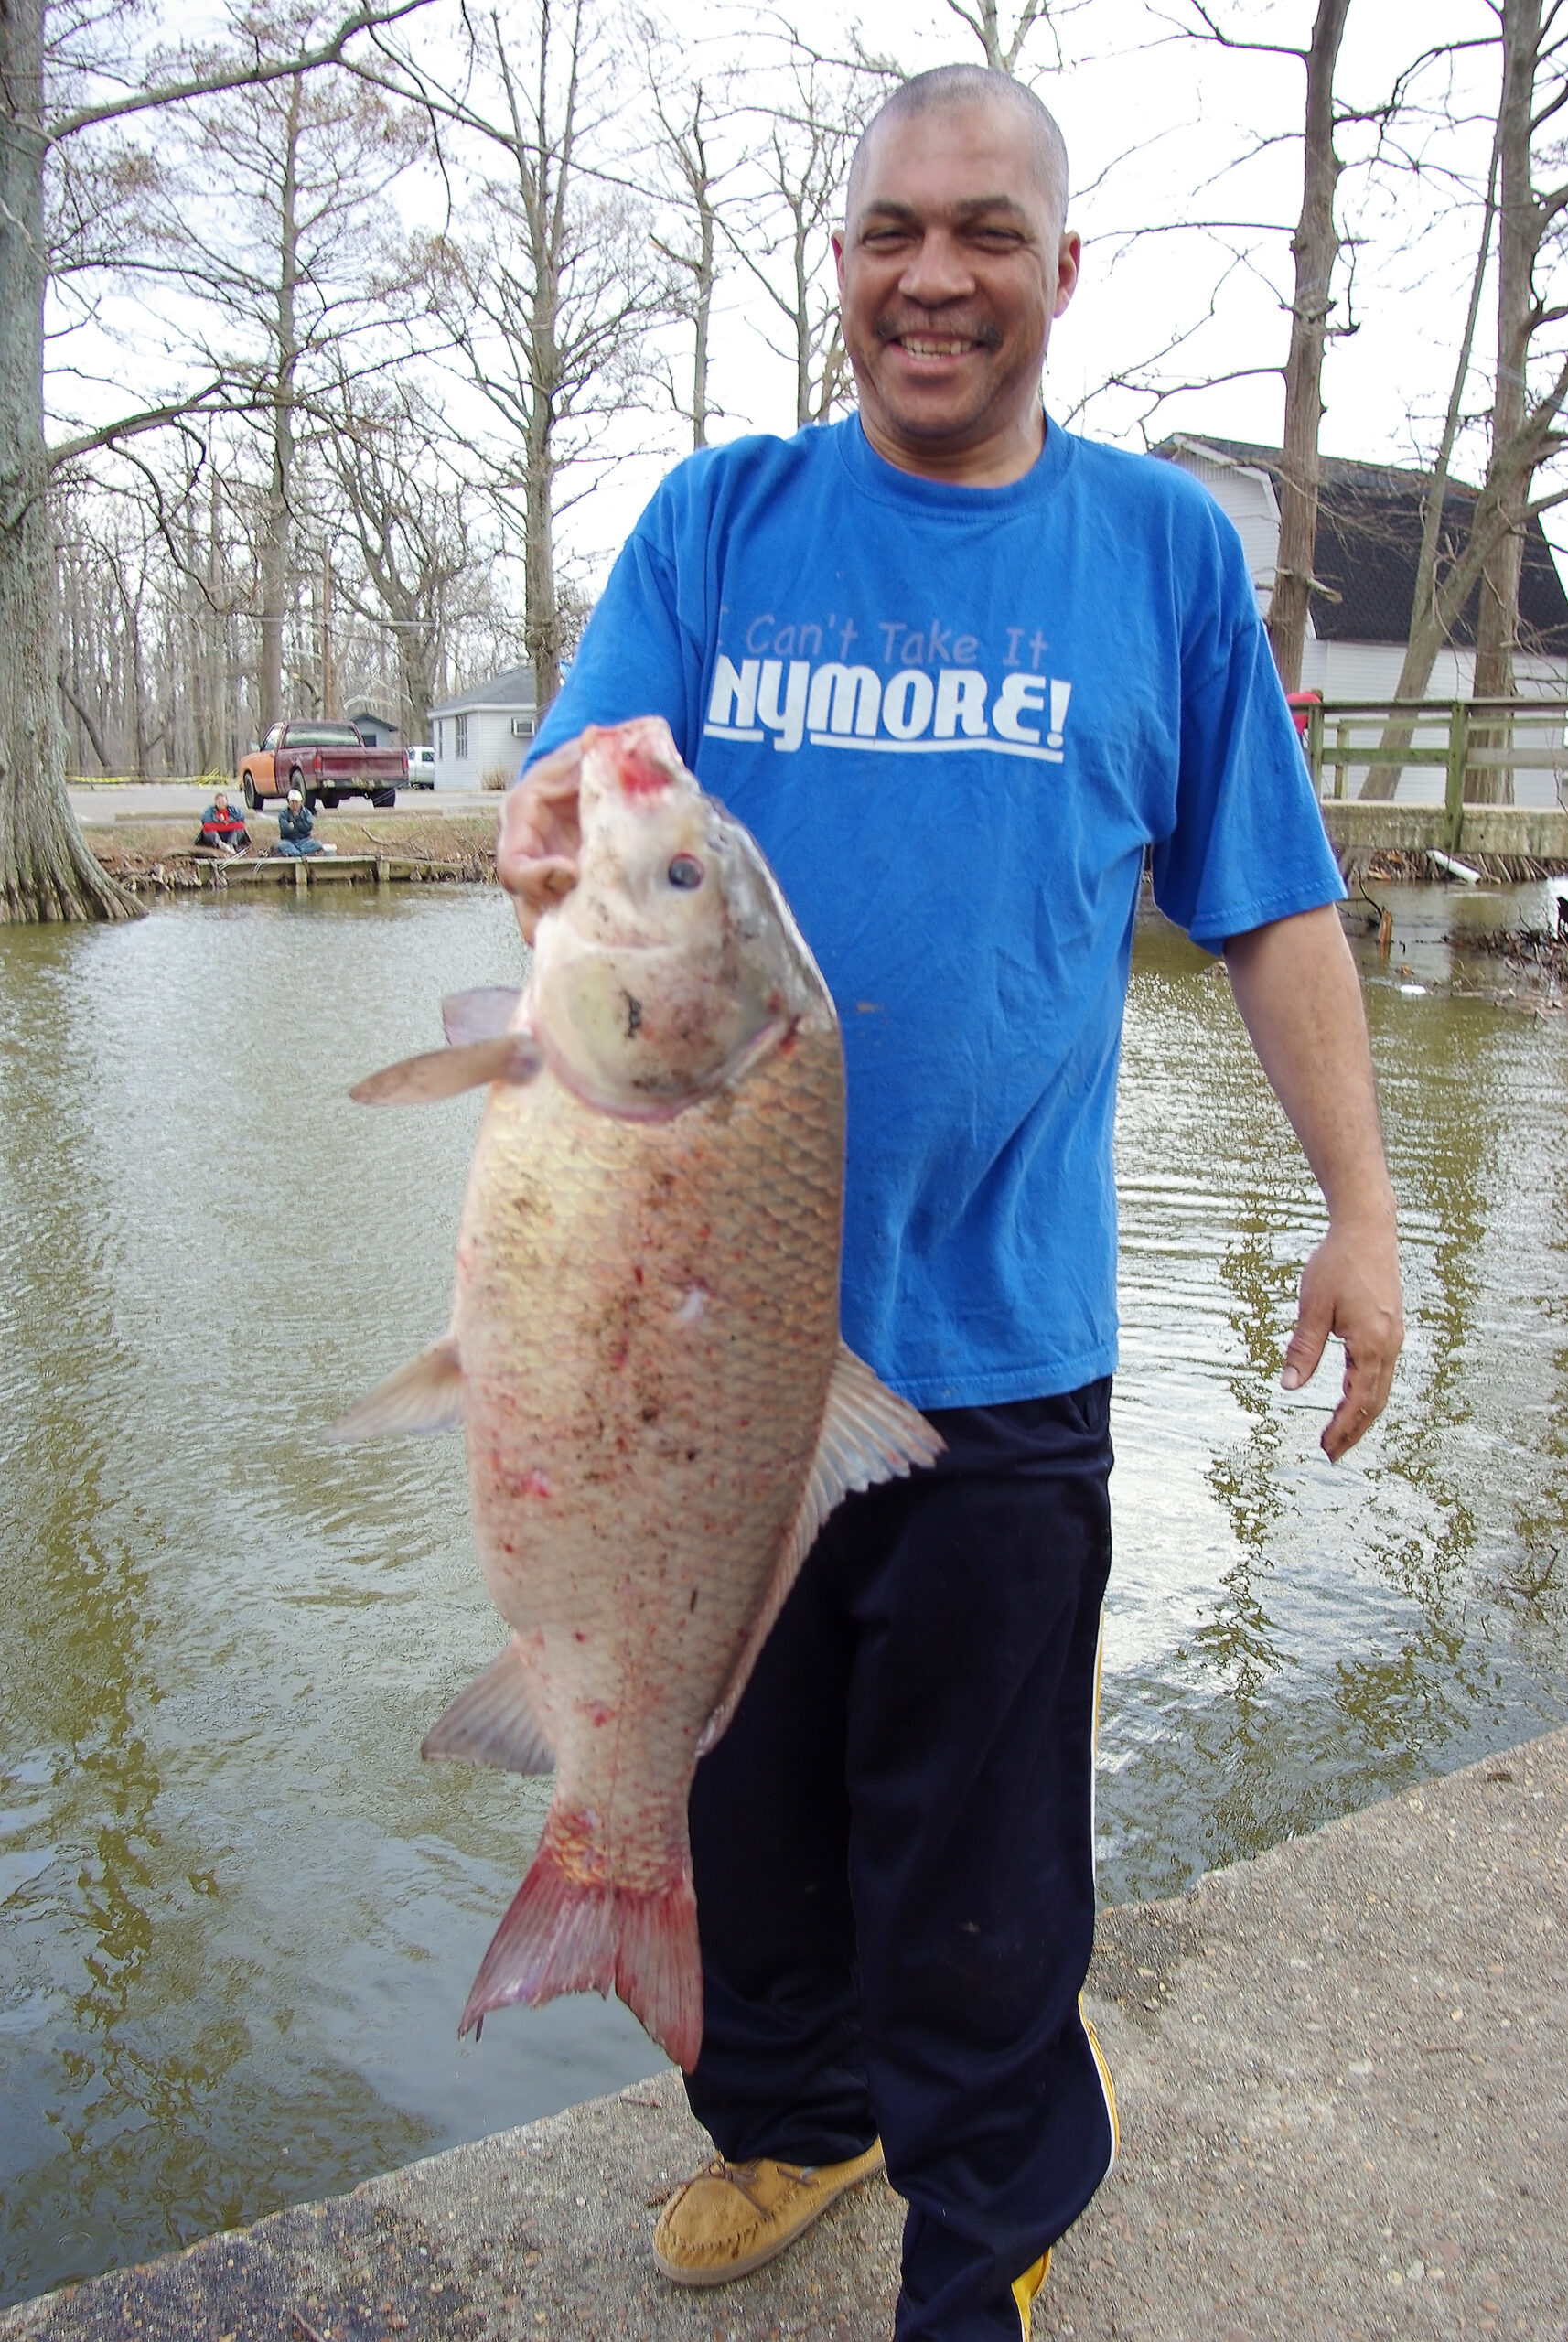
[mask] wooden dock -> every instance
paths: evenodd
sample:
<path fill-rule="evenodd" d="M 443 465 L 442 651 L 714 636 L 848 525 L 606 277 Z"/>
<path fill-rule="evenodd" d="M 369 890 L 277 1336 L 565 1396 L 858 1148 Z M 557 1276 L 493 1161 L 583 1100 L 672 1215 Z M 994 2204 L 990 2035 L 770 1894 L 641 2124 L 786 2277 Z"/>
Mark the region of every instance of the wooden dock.
<path fill-rule="evenodd" d="M 1328 833 L 1343 865 L 1379 852 L 1461 854 L 1568 865 L 1568 702 L 1514 700 L 1324 703 L 1311 707 L 1305 745 Z M 1392 783 L 1411 770 L 1442 776 L 1442 802 L 1402 802 L 1395 795 L 1362 800 L 1359 791 L 1374 771 Z M 1542 802 L 1529 805 L 1494 800 L 1513 798 L 1522 776 Z"/>
<path fill-rule="evenodd" d="M 148 886 L 161 892 L 170 887 L 229 893 L 283 887 L 304 892 L 313 888 L 360 885 L 378 886 L 394 884 L 473 882 L 493 877 L 493 866 L 479 868 L 476 857 L 461 860 L 389 854 L 320 854 L 306 857 L 267 855 L 225 860 L 199 854 L 170 854 L 143 871 L 116 873 L 133 891 Z"/>

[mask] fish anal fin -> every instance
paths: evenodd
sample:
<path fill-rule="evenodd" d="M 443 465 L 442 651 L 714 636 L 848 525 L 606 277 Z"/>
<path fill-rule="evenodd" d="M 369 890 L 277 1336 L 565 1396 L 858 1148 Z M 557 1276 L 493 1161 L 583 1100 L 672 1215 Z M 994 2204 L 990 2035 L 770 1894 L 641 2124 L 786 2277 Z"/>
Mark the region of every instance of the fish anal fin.
<path fill-rule="evenodd" d="M 458 1047 L 499 1037 L 510 1032 L 521 994 L 518 987 L 489 986 L 456 993 L 445 996 L 441 1004 L 443 1025 L 449 1046 Z"/>
<path fill-rule="evenodd" d="M 499 1036 L 419 1055 L 385 1069 L 356 1085 L 349 1094 L 355 1102 L 376 1105 L 438 1102 L 481 1085 L 498 1082 L 523 1085 L 536 1079 L 544 1060 L 531 1033 L 504 1033 Z"/>
<path fill-rule="evenodd" d="M 449 1333 L 374 1388 L 323 1434 L 330 1444 L 345 1444 L 374 1438 L 440 1433 L 460 1429 L 464 1422 L 464 1382 L 456 1339 Z"/>
<path fill-rule="evenodd" d="M 819 1440 L 795 1520 L 782 1547 L 775 1574 L 729 1681 L 699 1740 L 697 1756 L 706 1755 L 727 1728 L 762 1648 L 825 1520 L 846 1495 L 908 1474 L 914 1466 L 932 1465 L 946 1445 L 920 1412 L 885 1386 L 872 1370 L 841 1341 L 832 1373 Z"/>
<path fill-rule="evenodd" d="M 542 1775 L 553 1770 L 553 1754 L 535 1715 L 530 1681 L 514 1636 L 500 1654 L 456 1697 L 426 1736 L 420 1751 L 425 1759 L 462 1759 L 526 1776 Z"/>

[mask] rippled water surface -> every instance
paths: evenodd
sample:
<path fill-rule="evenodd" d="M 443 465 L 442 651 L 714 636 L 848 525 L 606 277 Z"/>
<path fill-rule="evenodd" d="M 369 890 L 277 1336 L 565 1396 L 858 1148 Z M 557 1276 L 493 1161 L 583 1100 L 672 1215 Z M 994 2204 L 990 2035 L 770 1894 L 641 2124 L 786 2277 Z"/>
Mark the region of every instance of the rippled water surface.
<path fill-rule="evenodd" d="M 467 1542 L 460 1450 L 452 1440 L 333 1452 L 312 1437 L 345 1402 L 440 1330 L 475 1106 L 371 1116 L 344 1098 L 357 1074 L 435 1039 L 438 994 L 516 971 L 515 930 L 494 893 L 431 889 L 381 907 L 343 898 L 171 908 L 121 930 L 0 930 L 0 2300 L 125 2261 L 634 2078 L 660 2061 L 625 2010 L 589 1998 L 507 2015 L 459 2050 L 456 2013 L 543 1814 L 541 1785 L 419 1763 L 420 1734 L 499 1639 Z M 1389 965 L 1367 960 L 1368 996 L 1405 1230 L 1412 1338 L 1392 1408 L 1362 1450 L 1334 1472 L 1316 1448 L 1325 1406 L 1275 1388 L 1295 1274 L 1322 1221 L 1315 1188 L 1251 1059 L 1222 976 L 1157 923 L 1141 932 L 1119 1125 L 1125 1338 L 1116 1411 L 1118 1554 L 1108 1627 L 1100 1810 L 1104 1888 L 1114 1898 L 1152 1894 L 1568 1714 L 1568 1624 L 1557 1576 L 1568 1481 L 1565 1049 L 1561 1020 L 1442 990 L 1450 897 L 1407 891 Z M 1466 897 L 1463 916 L 1496 919 L 1512 906 Z"/>

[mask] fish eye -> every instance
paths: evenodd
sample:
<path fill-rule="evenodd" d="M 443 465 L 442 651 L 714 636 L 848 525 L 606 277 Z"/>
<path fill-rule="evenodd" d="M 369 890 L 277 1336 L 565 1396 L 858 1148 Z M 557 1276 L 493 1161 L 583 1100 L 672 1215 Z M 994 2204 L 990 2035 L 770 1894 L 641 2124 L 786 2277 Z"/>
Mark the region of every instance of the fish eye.
<path fill-rule="evenodd" d="M 683 890 L 694 890 L 703 884 L 704 873 L 701 863 L 689 854 L 677 854 L 669 864 L 667 874 L 668 883 L 673 887 Z"/>

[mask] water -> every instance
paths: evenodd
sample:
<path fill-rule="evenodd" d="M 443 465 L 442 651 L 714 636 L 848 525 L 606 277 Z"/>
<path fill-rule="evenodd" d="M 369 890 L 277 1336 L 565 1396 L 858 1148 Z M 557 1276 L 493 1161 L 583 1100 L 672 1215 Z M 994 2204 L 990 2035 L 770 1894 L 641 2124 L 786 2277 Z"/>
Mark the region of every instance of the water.
<path fill-rule="evenodd" d="M 453 1230 L 478 1108 L 371 1115 L 343 1097 L 359 1073 L 434 1040 L 436 996 L 516 968 L 515 931 L 494 893 L 429 889 L 381 907 L 349 897 L 167 908 L 125 929 L 0 931 L 0 2301 L 131 2260 L 650 2072 L 660 2061 L 626 2011 L 589 1997 L 507 2014 L 459 2049 L 455 2016 L 543 1814 L 541 1785 L 418 1762 L 421 1732 L 500 1640 L 469 1549 L 457 1443 L 324 1450 L 312 1432 L 445 1323 Z M 1337 1471 L 1316 1449 L 1324 1405 L 1275 1387 L 1297 1267 L 1322 1223 L 1315 1190 L 1247 1050 L 1226 986 L 1181 940 L 1153 922 L 1140 934 L 1118 1142 L 1124 1214 L 1124 1362 L 1116 1399 L 1118 1560 L 1109 1616 L 1100 1808 L 1103 1886 L 1113 1898 L 1152 1894 L 1568 1714 L 1568 1616 L 1553 1574 L 1568 1502 L 1568 1238 L 1560 1174 L 1568 1113 L 1562 1021 L 1412 984 L 1443 979 L 1451 919 L 1499 917 L 1498 899 L 1394 889 L 1399 932 L 1388 972 L 1369 958 L 1368 997 L 1405 1225 L 1411 1340 L 1390 1415 Z"/>

